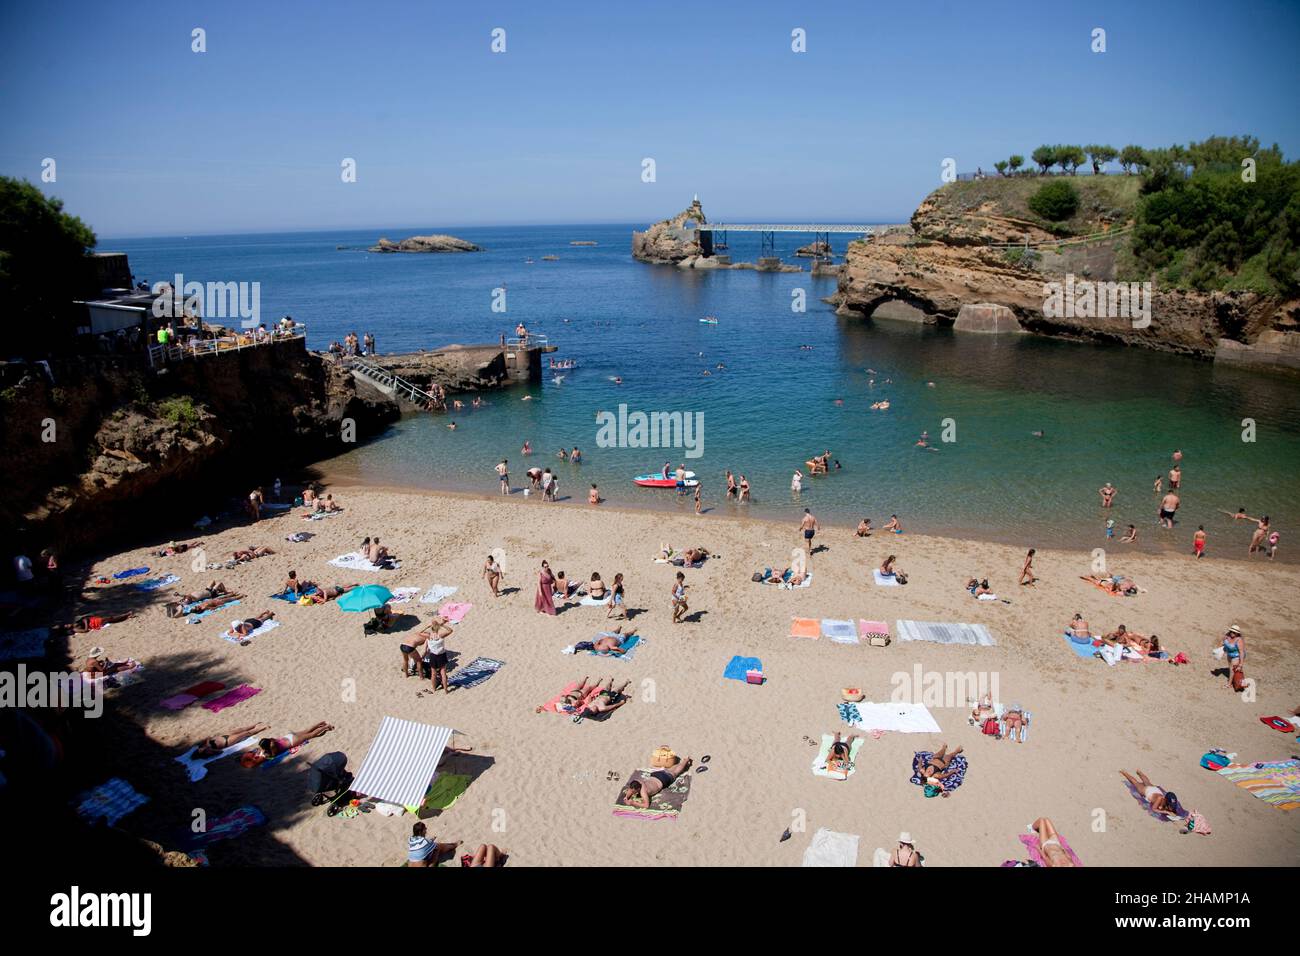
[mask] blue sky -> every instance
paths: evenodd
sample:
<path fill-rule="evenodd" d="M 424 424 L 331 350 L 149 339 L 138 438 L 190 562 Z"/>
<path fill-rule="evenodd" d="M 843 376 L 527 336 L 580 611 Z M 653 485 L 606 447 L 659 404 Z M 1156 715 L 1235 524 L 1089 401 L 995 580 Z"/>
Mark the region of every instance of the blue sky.
<path fill-rule="evenodd" d="M 627 3 L 291 2 L 61 2 L 0 4 L 0 172 L 35 181 L 105 237 L 329 228 L 585 222 L 648 222 L 676 212 L 698 192 L 711 218 L 738 221 L 901 221 L 935 185 L 945 156 L 965 172 L 1045 142 L 1164 144 L 1244 131 L 1299 155 L 1300 4 L 1293 2 L 942 3 L 934 0 L 804 3 Z M 342 183 L 339 164 L 346 156 L 357 160 L 357 183 Z M 57 183 L 39 183 L 43 158 L 57 159 Z M 207 30 L 207 53 L 190 51 L 194 27 Z M 1106 53 L 1090 51 L 1093 28 L 1106 29 Z M 506 29 L 506 53 L 489 49 L 494 27 Z M 641 161 L 656 160 L 657 182 L 641 182 Z M 794 28 L 806 30 L 807 53 L 790 50 Z"/>

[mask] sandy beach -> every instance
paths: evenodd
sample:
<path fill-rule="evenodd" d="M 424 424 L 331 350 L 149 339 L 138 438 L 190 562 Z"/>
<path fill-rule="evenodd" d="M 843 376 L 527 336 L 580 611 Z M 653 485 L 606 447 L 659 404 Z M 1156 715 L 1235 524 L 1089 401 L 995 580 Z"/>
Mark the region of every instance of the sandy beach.
<path fill-rule="evenodd" d="M 401 865 L 413 817 L 371 813 L 347 819 L 307 806 L 305 770 L 317 756 L 342 750 L 356 772 L 384 715 L 457 728 L 475 751 L 450 758 L 442 770 L 473 777 L 455 805 L 427 820 L 437 839 L 496 844 L 510 852 L 510 865 L 797 865 L 818 828 L 860 835 L 858 866 L 909 830 L 929 866 L 991 866 L 1026 856 L 1016 837 L 1037 817 L 1050 816 L 1086 866 L 1294 865 L 1300 846 L 1299 820 L 1198 766 L 1202 752 L 1220 746 L 1247 761 L 1284 759 L 1296 751 L 1296 740 L 1259 722 L 1300 704 L 1292 607 L 1300 576 L 1293 566 L 1172 556 L 1112 557 L 1110 570 L 1131 576 L 1145 591 L 1132 599 L 1113 597 L 1079 579 L 1093 570 L 1090 552 L 1039 551 L 1037 587 L 1016 587 L 1025 548 L 903 534 L 857 538 L 847 529 L 828 528 L 816 537 L 812 587 L 784 590 L 750 582 L 755 569 L 786 566 L 799 541 L 795 507 L 788 522 L 669 515 L 565 503 L 331 487 L 346 511 L 325 521 L 301 521 L 301 510 L 204 536 L 205 558 L 213 563 L 248 545 L 269 545 L 278 553 L 225 571 L 194 571 L 194 553 L 159 559 L 161 542 L 103 559 L 87 570 L 87 581 L 137 565 L 181 577 L 179 585 L 145 595 L 122 584 L 87 588 L 77 614 L 141 606 L 136 618 L 69 640 L 70 657 L 81 660 L 94 644 L 145 663 L 146 681 L 116 692 L 89 732 L 116 756 L 111 765 L 152 801 L 122 820 L 124 830 L 166 844 L 199 807 L 214 816 L 251 803 L 266 811 L 269 825 L 210 848 L 212 864 Z M 324 584 L 451 585 L 473 606 L 447 643 L 461 666 L 479 655 L 506 662 L 488 682 L 446 695 L 399 673 L 399 633 L 363 637 L 363 615 L 269 600 L 289 569 Z M 942 734 L 866 733 L 855 774 L 845 782 L 814 776 L 810 767 L 822 734 L 849 730 L 835 711 L 843 687 L 861 687 L 869 701 L 888 701 L 918 670 L 923 674 L 981 673 L 1033 715 L 1027 742 L 990 739 L 969 724 L 965 701 L 929 707 Z M 549 618 L 532 608 L 541 559 L 578 581 L 624 573 L 631 622 L 646 641 L 630 661 L 560 653 L 606 628 L 605 608 L 571 605 Z M 171 758 L 204 736 L 262 721 L 277 735 L 322 721 L 337 729 L 277 766 L 249 771 L 228 757 L 195 784 Z M 676 820 L 648 821 L 613 816 L 619 784 L 661 744 L 707 763 Z M 1124 622 L 1192 663 L 1106 663 L 1074 655 L 1061 633 L 1076 610 L 1103 632 Z M 582 676 L 631 679 L 631 702 L 603 722 L 534 713 L 533 709 Z M 1208 839 L 1151 818 L 1128 793 L 1118 772 L 1140 768 L 1214 827 Z M 963 746 L 970 764 L 964 784 L 947 798 L 926 799 L 909 781 L 913 752 Z M 884 620 L 896 638 L 887 648 L 790 637 L 792 617 Z M 1216 675 L 1210 646 L 1232 622 L 1242 627 L 1258 700 L 1247 703 Z M 997 640 L 995 648 L 898 642 L 896 620 L 983 623 Z M 262 693 L 218 715 L 196 706 L 170 712 L 157 703 L 202 679 L 257 686 Z M 673 626 L 667 592 L 677 568 L 652 561 L 661 544 L 707 547 L 716 557 L 687 573 L 691 619 Z M 195 624 L 165 616 L 164 601 L 216 579 L 250 597 Z M 400 570 L 361 574 L 330 567 L 327 560 L 355 549 L 365 535 L 378 535 L 401 560 Z M 282 625 L 244 647 L 220 639 L 230 620 L 273 607 Z M 768 682 L 756 687 L 722 677 L 732 655 L 761 657 Z M 505 549 L 505 595 L 493 599 L 479 571 L 494 548 Z M 877 587 L 870 572 L 890 552 L 911 578 L 905 587 Z M 986 577 L 1006 602 L 976 602 L 962 586 L 971 575 Z M 417 600 L 394 609 L 427 620 L 434 608 Z M 284 536 L 305 529 L 313 539 L 291 544 Z"/>

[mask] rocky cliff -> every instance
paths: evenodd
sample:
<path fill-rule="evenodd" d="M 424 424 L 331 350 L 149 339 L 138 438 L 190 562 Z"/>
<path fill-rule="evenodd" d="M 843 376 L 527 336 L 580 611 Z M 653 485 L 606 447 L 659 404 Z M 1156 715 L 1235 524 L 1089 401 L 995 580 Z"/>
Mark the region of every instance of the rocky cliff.
<path fill-rule="evenodd" d="M 0 445 L 9 463 L 6 495 L 0 498 L 0 522 L 36 549 L 50 544 L 63 552 L 84 551 L 102 541 L 158 527 L 181 526 L 289 470 L 348 448 L 343 422 L 352 421 L 354 441 L 376 434 L 399 415 L 397 406 L 327 360 L 305 350 L 301 339 L 178 362 L 159 373 L 133 361 L 88 357 L 51 363 L 48 373 L 41 365 L 4 366 L 0 405 Z"/>
<path fill-rule="evenodd" d="M 382 237 L 376 245 L 369 248 L 369 252 L 384 253 L 446 253 L 483 251 L 477 245 L 450 235 L 438 234 L 432 235 L 411 237 L 395 242 Z"/>
<path fill-rule="evenodd" d="M 632 252 L 634 258 L 651 263 L 676 263 L 688 258 L 699 256 L 702 251 L 695 228 L 687 228 L 690 223 L 708 223 L 700 202 L 696 196 L 689 207 L 676 215 L 652 225 L 646 231 L 633 233 Z"/>
<path fill-rule="evenodd" d="M 1053 236 L 1060 229 L 1035 218 L 1019 200 L 1027 187 L 984 183 L 976 190 L 957 190 L 972 184 L 956 183 L 928 196 L 913 215 L 909 225 L 849 245 L 836 294 L 831 300 L 843 315 L 868 316 L 887 303 L 901 302 L 914 307 L 919 321 L 953 324 L 964 305 L 998 305 L 1010 310 L 1022 329 L 1032 333 L 1099 339 L 1208 357 L 1264 364 L 1300 366 L 1300 303 L 1252 292 L 1205 293 L 1149 288 L 1148 310 L 1109 317 L 1085 303 L 1084 294 L 1105 298 L 1099 283 L 1131 278 L 1120 275 L 1129 239 L 1122 191 L 1137 189 L 1122 177 L 1099 177 L 1093 193 L 1085 192 L 1079 213 L 1069 227 L 1075 234 L 1093 236 L 1086 242 Z M 1072 291 L 1080 307 L 1051 298 L 1056 291 L 1072 302 Z M 1019 248 L 992 243 L 1021 243 Z"/>

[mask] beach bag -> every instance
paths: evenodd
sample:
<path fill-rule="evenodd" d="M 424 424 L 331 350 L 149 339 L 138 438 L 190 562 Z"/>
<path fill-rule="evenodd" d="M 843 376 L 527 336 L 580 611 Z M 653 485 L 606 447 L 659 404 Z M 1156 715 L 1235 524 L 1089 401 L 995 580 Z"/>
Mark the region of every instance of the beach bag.
<path fill-rule="evenodd" d="M 882 647 L 890 645 L 890 636 L 887 634 L 873 634 L 867 639 L 870 646 Z"/>
<path fill-rule="evenodd" d="M 1233 668 L 1231 675 L 1231 679 L 1232 689 L 1236 692 L 1243 692 L 1245 688 L 1244 670 L 1238 665 Z"/>
<path fill-rule="evenodd" d="M 898 584 L 903 585 L 907 584 L 908 579 L 905 573 L 899 572 L 894 575 L 894 577 Z"/>
<path fill-rule="evenodd" d="M 1000 732 L 999 723 L 996 718 L 987 718 L 982 725 L 982 734 L 990 736 L 998 736 Z"/>
<path fill-rule="evenodd" d="M 654 751 L 651 760 L 651 766 L 658 768 L 668 768 L 673 766 L 677 761 L 677 757 L 670 747 L 666 745 L 662 745 Z"/>
<path fill-rule="evenodd" d="M 760 572 L 755 572 L 752 576 L 751 580 L 756 583 L 761 583 L 764 579 L 764 575 Z"/>
<path fill-rule="evenodd" d="M 1229 755 L 1220 749 L 1215 749 L 1205 753 L 1200 760 L 1200 765 L 1204 768 L 1216 772 L 1226 766 L 1230 761 Z"/>
<path fill-rule="evenodd" d="M 941 787 L 931 784 L 926 784 L 923 789 L 924 797 L 929 798 L 939 796 L 943 791 Z"/>

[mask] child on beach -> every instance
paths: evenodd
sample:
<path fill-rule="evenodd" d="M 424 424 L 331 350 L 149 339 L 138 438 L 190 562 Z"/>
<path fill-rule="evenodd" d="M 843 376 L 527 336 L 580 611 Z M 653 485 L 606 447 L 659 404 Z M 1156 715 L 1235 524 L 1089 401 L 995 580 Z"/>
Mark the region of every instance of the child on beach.
<path fill-rule="evenodd" d="M 1198 559 L 1202 558 L 1205 550 L 1207 536 L 1203 525 L 1200 525 L 1194 535 L 1193 546 L 1194 555 Z"/>

